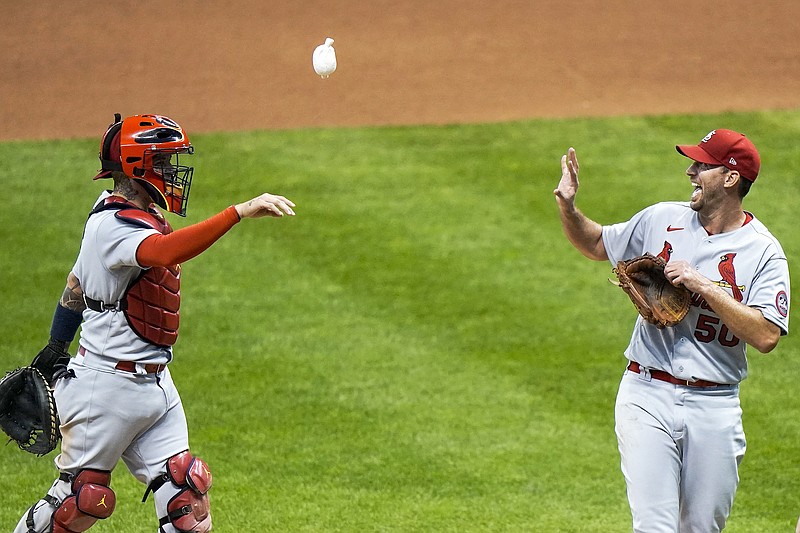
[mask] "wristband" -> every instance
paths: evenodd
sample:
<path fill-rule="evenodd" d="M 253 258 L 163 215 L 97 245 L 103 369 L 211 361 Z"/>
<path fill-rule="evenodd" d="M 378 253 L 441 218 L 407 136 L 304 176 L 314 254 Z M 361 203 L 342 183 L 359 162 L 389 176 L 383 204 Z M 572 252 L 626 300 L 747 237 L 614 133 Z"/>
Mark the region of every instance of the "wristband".
<path fill-rule="evenodd" d="M 82 313 L 68 309 L 59 304 L 57 304 L 52 323 L 50 333 L 51 339 L 62 341 L 71 342 L 82 322 Z"/>

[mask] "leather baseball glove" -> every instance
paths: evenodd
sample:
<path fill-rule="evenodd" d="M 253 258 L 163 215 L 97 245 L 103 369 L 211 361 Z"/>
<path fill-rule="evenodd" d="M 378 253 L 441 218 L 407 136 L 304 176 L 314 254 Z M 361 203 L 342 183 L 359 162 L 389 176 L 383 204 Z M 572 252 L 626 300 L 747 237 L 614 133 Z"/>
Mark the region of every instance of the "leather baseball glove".
<path fill-rule="evenodd" d="M 625 261 L 619 261 L 612 271 L 618 278 L 618 282 L 611 282 L 617 285 L 628 295 L 640 314 L 644 319 L 660 328 L 673 326 L 679 323 L 687 314 L 690 306 L 690 291 L 683 286 L 675 287 L 664 275 L 665 260 L 648 253 L 641 256 Z"/>
<path fill-rule="evenodd" d="M 58 416 L 52 392 L 45 378 L 38 369 L 28 366 L 7 373 L 0 383 L 0 428 L 23 450 L 38 456 L 44 456 L 55 448 L 60 437 Z"/>

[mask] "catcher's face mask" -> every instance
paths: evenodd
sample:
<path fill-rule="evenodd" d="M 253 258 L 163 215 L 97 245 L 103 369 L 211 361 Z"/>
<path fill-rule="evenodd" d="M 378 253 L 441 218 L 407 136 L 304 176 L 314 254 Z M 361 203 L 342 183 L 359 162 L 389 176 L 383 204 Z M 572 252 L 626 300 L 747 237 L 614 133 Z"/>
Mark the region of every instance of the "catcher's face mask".
<path fill-rule="evenodd" d="M 148 190 L 156 203 L 172 212 L 181 216 L 185 216 L 191 182 L 193 175 L 193 167 L 181 164 L 180 159 L 180 154 L 189 155 L 193 153 L 193 146 L 187 147 L 189 148 L 145 150 L 142 179 L 152 186 Z M 155 189 L 155 196 L 152 190 Z"/>

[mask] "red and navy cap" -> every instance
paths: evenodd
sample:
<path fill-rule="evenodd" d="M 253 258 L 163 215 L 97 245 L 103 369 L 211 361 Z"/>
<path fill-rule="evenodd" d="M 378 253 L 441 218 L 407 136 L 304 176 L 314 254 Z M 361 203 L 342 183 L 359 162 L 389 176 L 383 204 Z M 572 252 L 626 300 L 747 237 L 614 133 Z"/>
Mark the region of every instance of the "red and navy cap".
<path fill-rule="evenodd" d="M 676 150 L 683 155 L 697 162 L 716 165 L 722 165 L 732 170 L 738 171 L 741 176 L 751 182 L 756 181 L 760 168 L 760 156 L 754 145 L 744 134 L 725 129 L 716 129 L 707 134 L 697 145 L 677 145 Z"/>

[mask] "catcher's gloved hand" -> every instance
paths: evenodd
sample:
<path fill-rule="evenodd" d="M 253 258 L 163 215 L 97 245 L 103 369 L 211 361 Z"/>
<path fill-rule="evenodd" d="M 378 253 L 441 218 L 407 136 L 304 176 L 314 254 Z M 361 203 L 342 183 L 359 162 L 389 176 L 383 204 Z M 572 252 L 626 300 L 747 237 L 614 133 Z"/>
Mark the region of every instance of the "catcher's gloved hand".
<path fill-rule="evenodd" d="M 0 428 L 25 451 L 40 456 L 47 454 L 54 449 L 60 437 L 58 417 L 51 389 L 40 371 L 32 367 L 23 367 L 8 373 L 0 382 Z"/>
<path fill-rule="evenodd" d="M 59 341 L 51 338 L 47 345 L 37 354 L 30 365 L 40 371 L 48 383 L 51 384 L 65 373 L 67 369 L 67 365 L 71 357 L 67 350 L 68 343 L 65 341 Z"/>
<path fill-rule="evenodd" d="M 616 284 L 623 289 L 633 302 L 641 316 L 647 321 L 660 328 L 673 326 L 679 323 L 688 313 L 691 295 L 689 290 L 682 286 L 676 287 L 664 275 L 665 260 L 648 253 L 641 256 L 625 261 L 619 261 L 616 268 L 612 270 L 619 280 Z"/>

